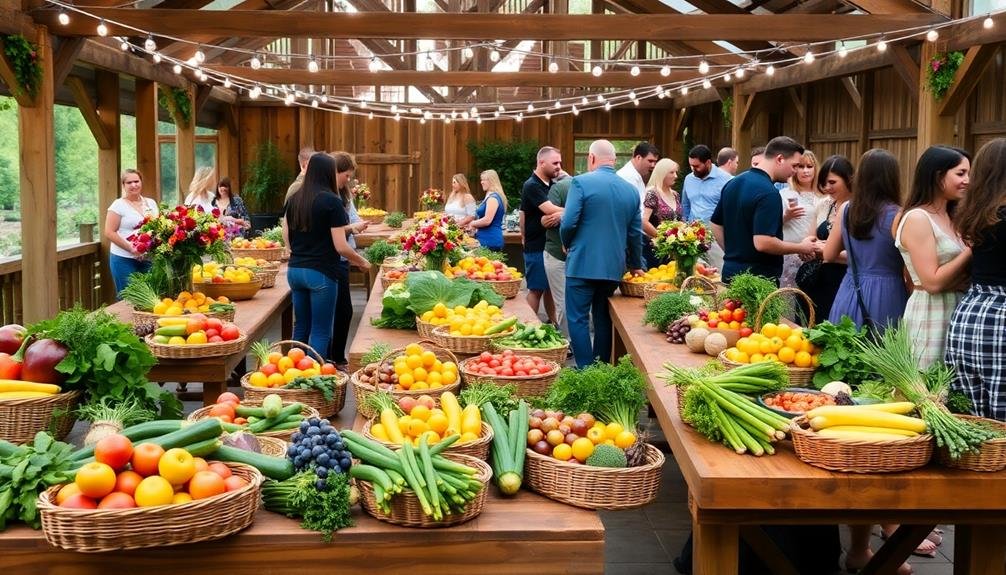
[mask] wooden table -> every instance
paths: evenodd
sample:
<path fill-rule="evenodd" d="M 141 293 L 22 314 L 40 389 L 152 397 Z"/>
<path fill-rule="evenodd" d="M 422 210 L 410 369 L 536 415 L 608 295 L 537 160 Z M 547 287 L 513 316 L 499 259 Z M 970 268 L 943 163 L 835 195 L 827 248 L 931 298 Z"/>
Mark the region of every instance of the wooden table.
<path fill-rule="evenodd" d="M 370 294 L 355 335 L 349 349 L 348 357 L 350 373 L 361 367 L 360 362 L 361 357 L 376 343 L 385 343 L 395 348 L 402 347 L 419 339 L 418 334 L 412 330 L 379 329 L 371 324 L 370 319 L 379 317 L 382 309 L 383 287 L 378 283 L 374 287 Z M 521 322 L 539 321 L 520 293 L 516 298 L 504 300 L 503 313 L 507 316 L 516 315 Z"/>
<path fill-rule="evenodd" d="M 694 534 L 694 574 L 699 575 L 732 575 L 737 573 L 738 540 L 742 535 L 756 550 L 776 547 L 756 526 L 768 524 L 862 524 L 899 523 L 903 525 L 861 573 L 893 573 L 935 524 L 955 524 L 954 574 L 1003 575 L 1006 569 L 1006 473 L 979 473 L 945 468 L 932 464 L 914 471 L 891 474 L 859 474 L 831 472 L 805 464 L 796 457 L 788 440 L 778 445 L 776 455 L 763 457 L 739 455 L 702 437 L 679 418 L 675 391 L 656 377 L 665 362 L 693 366 L 709 361 L 709 357 L 690 353 L 684 345 L 671 345 L 652 327 L 642 326 L 643 300 L 618 296 L 610 298 L 616 354 L 630 353 L 638 367 L 646 373 L 651 384 L 650 400 L 688 486 Z M 775 573 L 790 573 L 784 565 L 771 564 Z M 767 551 L 764 558 L 771 561 L 780 557 Z"/>
<path fill-rule="evenodd" d="M 253 299 L 235 302 L 236 310 L 234 322 L 242 332 L 249 336 L 244 347 L 240 352 L 225 356 L 194 359 L 159 359 L 147 376 L 150 381 L 187 383 L 192 382 L 203 382 L 203 403 L 210 406 L 219 394 L 226 390 L 227 382 L 236 366 L 243 361 L 251 344 L 261 339 L 278 318 L 281 322 L 282 339 L 287 339 L 291 336 L 293 319 L 292 302 L 284 265 L 277 275 L 274 287 L 260 290 Z M 119 317 L 122 322 L 131 323 L 131 307 L 124 302 L 117 302 L 106 309 Z"/>

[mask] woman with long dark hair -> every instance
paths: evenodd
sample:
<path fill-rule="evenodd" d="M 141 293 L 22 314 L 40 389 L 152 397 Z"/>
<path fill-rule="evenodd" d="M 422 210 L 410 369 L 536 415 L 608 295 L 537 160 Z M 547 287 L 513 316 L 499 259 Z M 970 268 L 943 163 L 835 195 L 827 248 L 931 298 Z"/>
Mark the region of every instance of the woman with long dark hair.
<path fill-rule="evenodd" d="M 339 263 L 338 295 L 336 305 L 331 344 L 327 352 L 330 359 L 335 362 L 337 368 L 344 372 L 348 371 L 348 360 L 345 354 L 345 350 L 352 318 L 354 312 L 349 285 L 349 259 L 343 256 Z M 360 219 L 353 201 L 355 188 L 350 189 L 350 182 L 353 178 L 357 167 L 353 156 L 346 152 L 334 152 L 330 155 L 335 159 L 337 180 L 346 182 L 338 189 L 338 194 L 347 212 L 350 224 L 347 228 L 347 242 L 352 249 L 356 249 L 355 235 L 367 229 L 369 223 Z"/>
<path fill-rule="evenodd" d="M 349 246 L 346 237 L 349 221 L 346 210 L 336 191 L 348 181 L 351 172 L 337 173 L 337 161 L 325 153 L 315 153 L 309 160 L 302 188 L 287 201 L 281 222 L 285 244 L 289 247 L 291 253 L 287 275 L 292 297 L 295 317 L 293 339 L 307 343 L 322 354 L 328 351 L 331 339 L 338 291 L 339 255 L 343 256 L 362 269 L 369 269 L 370 263 Z"/>

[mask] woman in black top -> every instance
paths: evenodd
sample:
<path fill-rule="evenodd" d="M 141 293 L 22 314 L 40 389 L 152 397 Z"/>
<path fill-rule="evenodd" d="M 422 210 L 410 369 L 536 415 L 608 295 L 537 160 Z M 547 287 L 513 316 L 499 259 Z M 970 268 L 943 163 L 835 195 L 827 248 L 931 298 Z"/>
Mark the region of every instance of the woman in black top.
<path fill-rule="evenodd" d="M 1006 238 L 1006 138 L 997 138 L 984 145 L 975 157 L 968 191 L 957 207 L 954 222 L 960 235 L 972 248 L 971 285 L 951 317 L 947 337 L 945 360 L 954 370 L 957 376 L 952 388 L 965 392 L 973 402 L 973 414 L 1006 422 L 1006 252 L 1002 249 Z"/>
<path fill-rule="evenodd" d="M 350 172 L 336 174 L 336 160 L 325 153 L 316 153 L 309 160 L 302 188 L 287 201 L 281 223 L 285 242 L 291 253 L 287 275 L 292 297 L 295 318 L 293 339 L 307 343 L 321 353 L 326 353 L 330 345 L 338 288 L 340 254 L 362 269 L 369 269 L 370 263 L 351 248 L 346 239 L 348 216 L 341 200 L 335 192 L 346 181 L 338 182 L 340 178 L 348 179 Z"/>

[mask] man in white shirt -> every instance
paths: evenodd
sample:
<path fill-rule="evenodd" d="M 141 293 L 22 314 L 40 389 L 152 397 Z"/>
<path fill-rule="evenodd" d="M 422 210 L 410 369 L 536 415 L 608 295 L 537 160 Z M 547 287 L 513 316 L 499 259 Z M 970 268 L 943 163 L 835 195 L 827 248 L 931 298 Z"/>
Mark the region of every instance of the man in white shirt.
<path fill-rule="evenodd" d="M 648 142 L 641 142 L 635 146 L 631 160 L 627 162 L 616 172 L 618 176 L 630 183 L 638 190 L 640 197 L 641 214 L 643 209 L 642 205 L 645 198 L 647 182 L 660 156 L 659 150 L 652 144 Z"/>

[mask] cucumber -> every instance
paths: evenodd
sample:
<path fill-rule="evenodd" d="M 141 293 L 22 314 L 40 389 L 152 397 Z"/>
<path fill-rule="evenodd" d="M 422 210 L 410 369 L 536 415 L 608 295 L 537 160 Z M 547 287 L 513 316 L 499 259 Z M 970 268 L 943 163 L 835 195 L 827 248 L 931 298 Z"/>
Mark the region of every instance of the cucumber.
<path fill-rule="evenodd" d="M 176 447 L 180 447 L 211 439 L 219 438 L 223 433 L 223 427 L 218 419 L 214 418 L 207 418 L 174 432 L 158 437 L 146 440 L 147 443 L 153 443 L 160 446 L 166 450 Z"/>
<path fill-rule="evenodd" d="M 284 457 L 275 457 L 227 446 L 221 446 L 208 457 L 212 459 L 229 462 L 242 463 L 255 467 L 267 477 L 279 481 L 288 479 L 294 475 L 294 469 L 291 461 Z"/>
<path fill-rule="evenodd" d="M 168 337 L 172 337 L 176 336 L 185 337 L 187 334 L 187 326 L 183 324 L 181 325 L 174 325 L 158 327 L 155 331 L 155 335 L 162 335 Z"/>
<path fill-rule="evenodd" d="M 506 320 L 500 322 L 492 326 L 485 330 L 484 335 L 491 335 L 497 333 L 501 333 L 507 330 L 516 325 L 517 321 L 516 315 Z"/>
<path fill-rule="evenodd" d="M 235 409 L 236 416 L 249 418 L 252 417 L 261 418 L 266 416 L 262 407 L 254 407 L 242 405 L 238 405 Z"/>
<path fill-rule="evenodd" d="M 247 431 L 254 433 L 258 433 L 272 429 L 292 415 L 301 413 L 303 406 L 299 403 L 293 403 L 284 407 L 277 413 L 275 417 L 266 418 L 248 426 Z"/>
<path fill-rule="evenodd" d="M 119 433 L 135 443 L 148 439 L 166 435 L 192 425 L 190 422 L 181 420 L 155 420 L 134 425 L 126 428 Z M 70 457 L 74 460 L 80 460 L 93 457 L 95 445 L 90 445 L 74 452 Z"/>
<path fill-rule="evenodd" d="M 213 453 L 222 446 L 222 442 L 218 439 L 209 439 L 184 446 L 184 449 L 194 457 L 204 457 Z"/>

